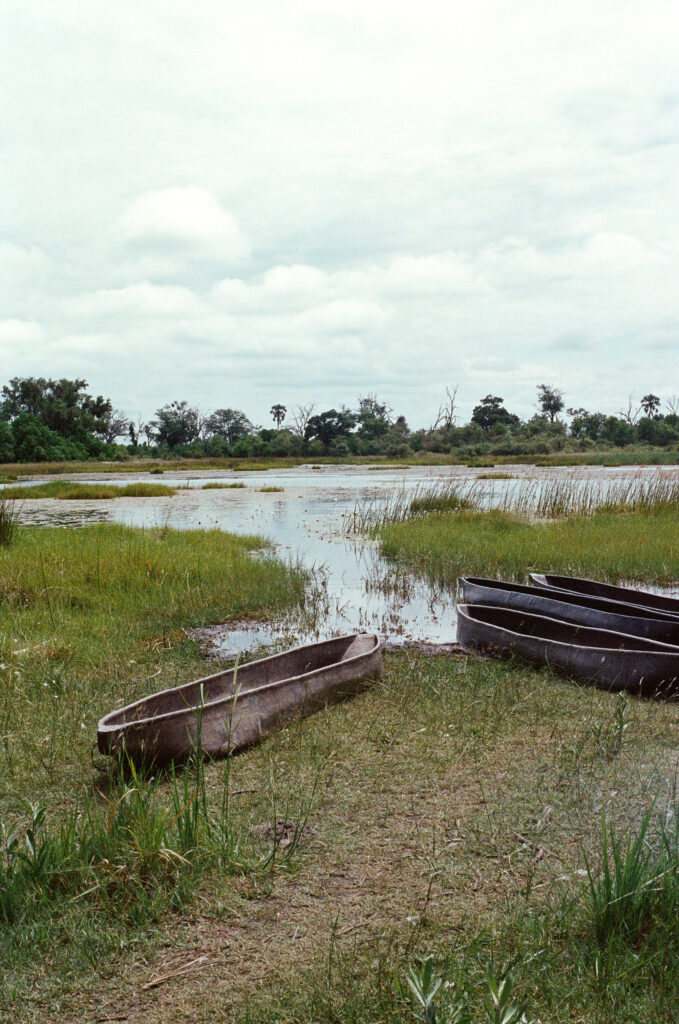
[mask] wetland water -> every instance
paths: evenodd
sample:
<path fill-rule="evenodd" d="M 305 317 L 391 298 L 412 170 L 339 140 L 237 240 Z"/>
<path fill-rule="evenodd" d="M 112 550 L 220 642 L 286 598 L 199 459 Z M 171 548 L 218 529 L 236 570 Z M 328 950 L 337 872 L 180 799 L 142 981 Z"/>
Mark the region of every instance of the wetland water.
<path fill-rule="evenodd" d="M 135 526 L 168 526 L 180 529 L 217 528 L 238 534 L 257 534 L 270 540 L 279 556 L 301 561 L 314 575 L 306 614 L 297 612 L 277 622 L 236 627 L 234 623 L 204 631 L 211 649 L 224 657 L 281 640 L 302 642 L 321 636 L 362 630 L 379 633 L 390 645 L 421 644 L 440 646 L 454 643 L 456 635 L 455 593 L 437 588 L 398 569 L 382 558 L 373 541 L 346 535 L 344 524 L 357 505 L 386 503 L 397 491 L 408 493 L 457 481 L 463 484 L 488 474 L 488 470 L 476 470 L 465 467 L 418 467 L 371 470 L 366 467 L 325 466 L 317 470 L 309 466 L 259 472 L 207 471 L 166 471 L 162 476 L 136 473 L 61 475 L 56 478 L 121 485 L 133 481 L 159 482 L 183 488 L 172 497 L 63 501 L 48 498 L 17 503 L 21 522 L 50 525 L 77 526 L 96 521 L 120 522 Z M 676 473 L 676 467 L 640 467 L 557 469 L 540 470 L 527 466 L 501 467 L 512 479 L 479 480 L 489 503 L 528 477 L 563 478 L 576 482 L 576 486 L 606 485 L 626 477 L 663 471 Z M 205 483 L 245 483 L 243 488 L 202 490 Z M 26 486 L 52 478 L 43 477 L 26 481 Z M 278 492 L 261 492 L 262 487 L 283 488 Z"/>

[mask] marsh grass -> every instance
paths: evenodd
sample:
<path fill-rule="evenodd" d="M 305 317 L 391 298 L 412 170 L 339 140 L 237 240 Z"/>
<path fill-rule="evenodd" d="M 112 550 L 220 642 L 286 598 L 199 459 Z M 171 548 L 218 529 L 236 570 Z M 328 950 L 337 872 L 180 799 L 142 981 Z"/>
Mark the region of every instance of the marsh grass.
<path fill-rule="evenodd" d="M 276 486 L 267 486 L 257 489 L 262 493 L 282 493 L 284 490 L 284 488 Z"/>
<path fill-rule="evenodd" d="M 88 484 L 64 481 L 51 481 L 45 483 L 28 486 L 6 487 L 0 492 L 0 496 L 6 501 L 12 499 L 25 500 L 50 498 L 64 500 L 102 500 L 124 497 L 149 498 L 175 495 L 177 488 L 161 484 L 138 482 L 118 486 L 98 483 Z"/>
<path fill-rule="evenodd" d="M 15 538 L 18 528 L 15 506 L 0 496 L 0 546 L 7 546 L 11 544 Z"/>
<path fill-rule="evenodd" d="M 675 583 L 679 578 L 679 548 L 677 544 L 677 513 L 672 507 L 650 512 L 599 512 L 551 522 L 534 522 L 500 511 L 479 512 L 461 511 L 453 515 L 435 514 L 424 518 L 384 525 L 379 531 L 380 549 L 387 557 L 440 584 L 452 586 L 460 575 L 494 576 L 525 582 L 530 571 L 549 572 L 617 581 Z"/>
<path fill-rule="evenodd" d="M 241 489 L 247 486 L 245 483 L 241 482 L 226 483 L 218 482 L 209 482 L 205 484 L 200 488 L 204 490 L 223 489 Z"/>
<path fill-rule="evenodd" d="M 515 516 L 539 520 L 584 516 L 602 512 L 657 512 L 665 510 L 679 510 L 679 473 L 660 472 L 652 475 L 640 474 L 591 479 L 569 475 L 551 476 L 539 473 L 524 477 L 484 475 L 462 481 L 454 480 L 439 481 L 434 484 L 423 483 L 414 490 L 398 488 L 385 498 L 380 496 L 358 504 L 344 522 L 345 531 L 364 532 L 376 531 L 386 524 L 410 521 L 434 512 L 469 510 L 480 512 L 496 511 Z"/>

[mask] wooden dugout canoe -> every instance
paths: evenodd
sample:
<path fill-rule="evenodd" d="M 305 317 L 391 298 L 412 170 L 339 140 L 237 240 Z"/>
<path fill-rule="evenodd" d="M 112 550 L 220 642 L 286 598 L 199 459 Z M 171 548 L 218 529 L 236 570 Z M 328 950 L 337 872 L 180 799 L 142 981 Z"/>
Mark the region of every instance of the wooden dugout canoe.
<path fill-rule="evenodd" d="M 186 760 L 200 746 L 204 754 L 213 758 L 227 755 L 252 745 L 291 722 L 355 694 L 382 676 L 382 643 L 375 634 L 352 634 L 296 648 L 157 693 L 109 714 L 98 722 L 98 750 L 104 754 L 123 754 L 132 760 L 150 765 Z"/>
<path fill-rule="evenodd" d="M 508 608 L 548 617 L 571 623 L 679 645 L 679 620 L 674 616 L 657 610 L 566 591 L 540 588 L 495 580 L 463 577 L 458 582 L 458 599 L 463 603 Z"/>
<path fill-rule="evenodd" d="M 671 695 L 679 689 L 679 648 L 655 641 L 563 622 L 555 619 L 506 608 L 460 604 L 458 608 L 458 641 L 462 647 L 501 657 L 517 656 L 539 666 L 548 666 L 563 673 L 610 690 L 623 690 L 643 696 Z"/>
<path fill-rule="evenodd" d="M 530 580 L 537 587 L 554 590 L 564 590 L 654 609 L 679 617 L 679 598 L 675 598 L 630 588 L 613 585 L 593 580 L 567 577 L 547 574 L 530 574 Z"/>

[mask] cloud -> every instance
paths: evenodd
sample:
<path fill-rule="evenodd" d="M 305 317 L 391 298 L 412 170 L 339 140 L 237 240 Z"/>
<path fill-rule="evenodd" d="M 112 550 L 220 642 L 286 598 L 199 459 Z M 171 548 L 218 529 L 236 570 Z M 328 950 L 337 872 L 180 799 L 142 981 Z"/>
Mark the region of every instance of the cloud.
<path fill-rule="evenodd" d="M 447 385 L 457 384 L 461 418 L 487 393 L 502 394 L 511 410 L 533 414 L 536 384 L 547 381 L 566 388 L 566 404 L 617 410 L 630 389 L 658 390 L 678 375 L 679 194 L 676 188 L 676 13 L 673 4 L 574 0 L 566 6 L 489 0 L 463 8 L 429 0 L 420 4 L 308 3 L 287 8 L 267 0 L 244 6 L 235 25 L 230 8 L 205 0 L 123 0 L 95 11 L 75 2 L 15 4 L 3 38 L 6 91 L 14 97 L 3 121 L 0 336 L 5 374 L 81 375 L 120 406 L 148 414 L 171 397 L 187 397 L 205 408 L 237 405 L 264 422 L 272 400 L 333 406 L 374 390 L 416 425 L 430 422 Z"/>
<path fill-rule="evenodd" d="M 212 193 L 199 186 L 167 188 L 148 192 L 138 197 L 129 207 L 118 224 L 118 232 L 124 241 L 142 249 L 179 252 L 228 264 L 239 264 L 247 260 L 249 253 L 249 244 L 234 215 L 223 208 Z"/>

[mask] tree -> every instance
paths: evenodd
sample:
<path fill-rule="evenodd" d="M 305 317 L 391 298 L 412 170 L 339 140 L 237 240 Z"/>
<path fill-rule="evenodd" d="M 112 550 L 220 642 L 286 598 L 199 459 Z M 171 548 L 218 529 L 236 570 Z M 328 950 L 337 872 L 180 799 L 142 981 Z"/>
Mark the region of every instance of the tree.
<path fill-rule="evenodd" d="M 208 437 L 218 437 L 224 439 L 229 445 L 253 432 L 253 425 L 243 411 L 228 408 L 215 410 L 205 421 L 205 432 Z"/>
<path fill-rule="evenodd" d="M 646 416 L 650 419 L 657 419 L 660 405 L 660 401 L 659 397 L 650 392 L 641 399 L 641 405 Z"/>
<path fill-rule="evenodd" d="M 0 420 L 0 462 L 7 462 L 11 461 L 14 455 L 14 436 L 10 426 L 5 420 Z"/>
<path fill-rule="evenodd" d="M 67 379 L 23 378 L 15 377 L 2 388 L 2 401 L 0 405 L 0 417 L 11 422 L 24 413 L 29 414 L 50 430 L 62 436 L 86 444 L 91 437 L 106 438 L 113 412 L 111 401 L 101 396 L 94 397 L 87 392 L 87 382 L 83 379 Z"/>
<path fill-rule="evenodd" d="M 641 411 L 641 405 L 635 407 L 634 396 L 630 393 L 628 396 L 627 410 L 619 410 L 619 415 L 624 422 L 630 426 L 635 427 Z"/>
<path fill-rule="evenodd" d="M 542 415 L 549 418 L 550 422 L 554 422 L 558 414 L 564 407 L 564 403 L 561 390 L 546 384 L 542 384 L 537 387 L 538 395 L 538 406 Z"/>
<path fill-rule="evenodd" d="M 339 411 L 331 409 L 310 418 L 305 429 L 305 440 L 317 439 L 327 448 L 331 443 L 340 437 L 347 436 L 354 428 L 356 421 L 354 414 L 349 410 L 343 408 Z"/>
<path fill-rule="evenodd" d="M 300 438 L 304 438 L 307 425 L 313 413 L 315 407 L 314 403 L 307 403 L 298 405 L 292 419 L 291 431 Z"/>
<path fill-rule="evenodd" d="M 134 427 L 132 423 L 121 410 L 112 410 L 105 416 L 106 426 L 104 440 L 108 443 L 113 443 L 117 438 L 130 433 L 130 428 Z"/>
<path fill-rule="evenodd" d="M 385 403 L 380 402 L 375 394 L 370 394 L 359 398 L 358 409 L 356 416 L 356 420 L 358 427 L 358 432 L 362 437 L 373 439 L 385 435 L 388 431 L 392 423 L 391 416 L 393 410 Z"/>
<path fill-rule="evenodd" d="M 430 429 L 433 431 L 440 427 L 447 430 L 455 426 L 457 419 L 456 410 L 456 397 L 458 389 L 456 384 L 451 392 L 450 387 L 446 387 L 446 397 L 439 407 L 436 418 Z"/>
<path fill-rule="evenodd" d="M 277 429 L 280 429 L 280 424 L 284 421 L 287 410 L 286 406 L 279 404 L 275 404 L 270 408 L 270 413 L 276 425 Z"/>
<path fill-rule="evenodd" d="M 154 438 L 159 445 L 166 445 L 171 448 L 181 445 L 189 444 L 199 437 L 202 424 L 198 409 L 189 405 L 186 401 L 175 401 L 162 407 L 156 411 L 156 419 L 151 422 L 150 426 L 153 432 Z"/>
<path fill-rule="evenodd" d="M 472 422 L 476 423 L 486 432 L 500 425 L 507 426 L 520 423 L 519 417 L 509 412 L 504 406 L 504 399 L 499 396 L 487 395 L 473 410 L 471 418 Z"/>

